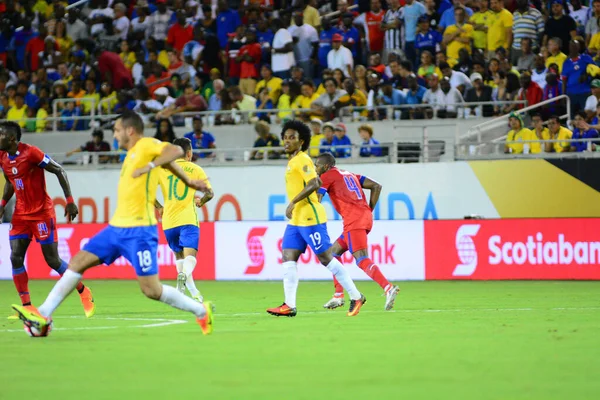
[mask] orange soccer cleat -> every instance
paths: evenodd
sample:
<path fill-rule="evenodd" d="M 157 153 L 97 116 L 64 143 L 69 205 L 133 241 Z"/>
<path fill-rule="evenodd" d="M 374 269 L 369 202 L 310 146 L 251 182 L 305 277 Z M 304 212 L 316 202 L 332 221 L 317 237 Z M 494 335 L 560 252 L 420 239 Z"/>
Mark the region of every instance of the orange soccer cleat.
<path fill-rule="evenodd" d="M 270 314 L 276 316 L 280 316 L 295 317 L 297 313 L 297 312 L 296 308 L 292 308 L 287 305 L 288 304 L 283 303 L 282 305 L 278 307 L 272 308 L 265 310 Z"/>
<path fill-rule="evenodd" d="M 96 308 L 91 290 L 86 286 L 80 294 L 81 303 L 82 303 L 86 317 L 91 318 L 95 314 Z"/>
<path fill-rule="evenodd" d="M 211 334 L 213 330 L 214 310 L 214 305 L 211 301 L 207 301 L 203 303 L 206 311 L 206 314 L 201 318 L 197 318 L 197 321 L 201 328 L 203 335 L 207 335 Z"/>
<path fill-rule="evenodd" d="M 361 308 L 366 302 L 366 298 L 365 296 L 361 294 L 361 298 L 357 300 L 351 300 L 349 309 L 347 313 L 347 316 L 357 316 Z"/>

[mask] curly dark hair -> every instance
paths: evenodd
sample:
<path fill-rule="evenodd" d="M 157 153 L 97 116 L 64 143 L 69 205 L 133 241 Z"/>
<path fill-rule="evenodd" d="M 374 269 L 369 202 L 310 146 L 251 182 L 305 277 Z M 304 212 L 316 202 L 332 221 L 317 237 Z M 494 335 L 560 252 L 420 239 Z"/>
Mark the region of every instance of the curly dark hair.
<path fill-rule="evenodd" d="M 286 122 L 283 126 L 281 134 L 282 141 L 287 130 L 293 130 L 298 132 L 299 138 L 302 141 L 301 150 L 305 151 L 309 148 L 310 144 L 311 134 L 311 130 L 308 125 L 301 121 L 297 120 L 292 120 Z"/>
<path fill-rule="evenodd" d="M 13 121 L 7 121 L 0 123 L 0 129 L 9 135 L 15 137 L 17 142 L 20 142 L 22 134 L 22 132 L 21 128 L 19 124 Z"/>

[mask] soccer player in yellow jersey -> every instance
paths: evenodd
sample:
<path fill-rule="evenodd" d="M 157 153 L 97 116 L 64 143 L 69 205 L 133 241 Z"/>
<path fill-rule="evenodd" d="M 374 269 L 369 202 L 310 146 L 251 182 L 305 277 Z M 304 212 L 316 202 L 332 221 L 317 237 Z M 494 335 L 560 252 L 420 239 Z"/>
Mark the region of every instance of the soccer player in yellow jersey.
<path fill-rule="evenodd" d="M 193 154 L 191 141 L 187 138 L 178 138 L 172 142 L 183 149 L 184 153 L 183 157 L 175 161 L 192 180 L 207 181 L 208 189 L 202 198 L 195 197 L 195 191 L 191 190 L 171 172 L 167 170 L 163 170 L 159 180 L 165 202 L 164 207 L 155 199 L 155 206 L 162 215 L 162 226 L 169 246 L 176 256 L 176 267 L 178 272 L 177 281 L 177 290 L 184 294 L 186 286 L 193 299 L 199 302 L 204 301 L 194 282 L 192 274 L 196 266 L 196 257 L 200 233 L 196 208 L 202 206 L 212 199 L 214 195 L 204 170 L 199 166 L 191 162 Z"/>
<path fill-rule="evenodd" d="M 329 269 L 349 295 L 351 300 L 347 316 L 354 316 L 358 314 L 366 299 L 356 287 L 350 276 L 341 263 L 332 256 L 330 240 L 326 228 L 326 215 L 324 207 L 318 202 L 317 191 L 321 185 L 321 181 L 316 172 L 314 164 L 306 152 L 309 146 L 311 135 L 310 127 L 300 121 L 295 120 L 286 122 L 283 127 L 282 136 L 284 143 L 284 151 L 290 156 L 285 177 L 287 193 L 290 203 L 286 210 L 286 215 L 290 220 L 285 231 L 282 244 L 284 276 L 283 280 L 285 301 L 281 306 L 267 309 L 268 313 L 277 316 L 293 317 L 297 314 L 296 305 L 296 295 L 298 284 L 297 261 L 308 245 L 317 256 L 320 262 Z"/>
<path fill-rule="evenodd" d="M 128 152 L 122 166 L 118 188 L 117 208 L 108 226 L 91 239 L 70 261 L 68 269 L 51 291 L 43 304 L 36 310 L 30 311 L 19 305 L 12 305 L 27 327 L 34 327 L 41 332 L 49 333 L 52 323 L 51 316 L 61 303 L 74 289 L 86 270 L 102 263 L 110 266 L 119 256 L 124 256 L 135 268 L 141 290 L 148 298 L 160 301 L 171 306 L 194 314 L 204 334 L 212 333 L 213 310 L 210 302 L 199 303 L 181 293 L 174 288 L 163 284 L 159 281 L 157 257 L 158 237 L 157 223 L 154 213 L 154 203 L 158 185 L 158 172 L 153 169 L 160 167 L 168 169 L 188 187 L 205 192 L 209 190 L 206 181 L 191 179 L 175 161 L 183 155 L 183 151 L 179 146 L 144 137 L 144 125 L 140 116 L 133 111 L 127 111 L 116 120 L 114 127 L 114 136 L 117 140 L 120 148 Z"/>

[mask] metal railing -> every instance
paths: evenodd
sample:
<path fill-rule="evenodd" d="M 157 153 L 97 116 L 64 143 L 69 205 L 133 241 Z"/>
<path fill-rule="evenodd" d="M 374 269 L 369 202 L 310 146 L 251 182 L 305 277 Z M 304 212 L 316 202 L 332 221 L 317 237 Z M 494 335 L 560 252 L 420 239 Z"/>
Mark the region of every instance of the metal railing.
<path fill-rule="evenodd" d="M 531 158 L 600 158 L 600 138 L 591 138 L 589 139 L 559 139 L 537 140 L 509 141 L 500 142 L 496 140 L 478 143 L 477 145 L 465 143 L 459 143 L 455 144 L 456 160 L 498 159 Z M 567 144 L 568 148 L 561 152 L 550 151 L 550 152 L 545 151 L 546 144 L 555 144 L 553 143 Z M 586 150 L 582 151 L 571 151 L 572 143 L 587 143 Z M 507 145 L 516 144 L 523 145 L 523 152 L 515 153 L 507 149 Z M 540 151 L 533 152 L 532 144 L 540 144 Z"/>

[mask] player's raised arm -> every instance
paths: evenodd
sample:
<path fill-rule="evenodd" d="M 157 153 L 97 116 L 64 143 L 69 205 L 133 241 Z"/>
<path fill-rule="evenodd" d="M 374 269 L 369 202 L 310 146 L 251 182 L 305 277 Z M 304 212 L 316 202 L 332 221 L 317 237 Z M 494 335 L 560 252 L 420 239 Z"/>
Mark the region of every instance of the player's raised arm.
<path fill-rule="evenodd" d="M 362 188 L 370 190 L 370 196 L 369 205 L 372 211 L 374 209 L 379 199 L 382 188 L 381 184 L 364 176 L 363 175 L 360 179 Z"/>
<path fill-rule="evenodd" d="M 165 165 L 164 164 L 164 168 L 169 170 L 183 182 L 187 186 L 193 189 L 206 193 L 209 189 L 207 183 L 207 179 L 203 180 L 199 180 L 191 179 L 178 164 L 172 161 Z M 183 152 L 180 146 L 170 145 L 166 147 L 175 147 Z"/>
<path fill-rule="evenodd" d="M 60 165 L 53 160 L 46 156 L 42 162 L 46 164 L 41 164 L 45 170 L 57 176 L 57 178 L 62 189 L 67 202 L 65 209 L 65 217 L 67 217 L 69 223 L 77 217 L 78 213 L 78 209 L 73 200 L 71 192 L 70 185 L 66 172 L 61 165 Z"/>
<path fill-rule="evenodd" d="M 12 184 L 6 175 L 7 174 L 4 174 L 5 182 L 2 199 L 1 198 L 0 205 L 0 223 L 5 211 L 5 207 L 8 202 L 12 197 L 14 194 L 14 188 Z"/>

